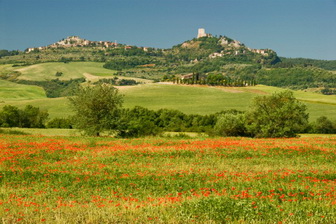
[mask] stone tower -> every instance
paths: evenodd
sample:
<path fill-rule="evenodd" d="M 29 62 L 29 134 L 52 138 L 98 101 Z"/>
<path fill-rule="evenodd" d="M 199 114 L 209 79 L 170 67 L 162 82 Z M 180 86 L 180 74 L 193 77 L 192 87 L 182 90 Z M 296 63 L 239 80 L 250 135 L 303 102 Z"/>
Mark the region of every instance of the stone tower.
<path fill-rule="evenodd" d="M 199 28 L 198 30 L 198 34 L 197 38 L 204 37 L 208 35 L 205 33 L 205 29 L 203 28 Z"/>

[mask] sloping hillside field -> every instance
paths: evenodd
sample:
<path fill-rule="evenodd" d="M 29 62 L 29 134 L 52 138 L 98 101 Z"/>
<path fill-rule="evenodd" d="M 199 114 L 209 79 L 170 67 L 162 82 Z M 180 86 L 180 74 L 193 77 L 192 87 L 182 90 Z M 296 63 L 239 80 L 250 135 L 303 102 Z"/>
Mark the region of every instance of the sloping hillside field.
<path fill-rule="evenodd" d="M 55 76 L 56 72 L 62 72 L 62 76 L 58 78 L 66 80 L 71 79 L 82 78 L 84 73 L 105 73 L 110 75 L 114 75 L 114 71 L 103 68 L 103 63 L 91 62 L 77 62 L 69 63 L 54 62 L 48 63 L 37 64 L 21 68 L 14 70 L 18 71 L 22 74 L 19 79 L 27 80 L 40 81 L 48 80 L 57 78 Z"/>
<path fill-rule="evenodd" d="M 0 80 L 0 101 L 2 101 L 2 103 L 6 101 L 21 101 L 33 99 L 39 99 L 46 98 L 45 92 L 44 92 L 43 88 L 35 86 L 30 86 L 18 84 L 11 82 L 3 80 Z"/>
<path fill-rule="evenodd" d="M 176 109 L 189 114 L 208 114 L 230 109 L 247 110 L 253 97 L 274 92 L 284 90 L 279 88 L 263 86 L 247 87 L 227 87 L 189 86 L 158 84 L 146 84 L 142 85 L 127 87 L 121 87 L 120 92 L 125 96 L 124 101 L 124 107 L 142 106 L 147 108 L 156 110 L 162 108 Z M 39 107 L 43 109 L 48 109 L 51 117 L 66 117 L 72 114 L 67 98 L 46 98 L 42 93 L 35 95 L 36 99 L 28 99 L 25 94 L 26 90 L 32 88 L 26 85 L 25 88 L 10 89 L 11 96 L 9 99 L 3 98 L 0 107 L 9 104 L 21 107 L 28 104 Z M 294 91 L 296 97 L 307 105 L 311 120 L 315 120 L 317 117 L 326 116 L 332 119 L 336 119 L 336 96 L 327 96 L 319 94 L 300 92 L 302 91 Z M 22 98 L 15 98 L 16 94 L 22 96 Z M 2 88 L 0 94 L 6 94 Z"/>
<path fill-rule="evenodd" d="M 0 215 L 3 223 L 127 223 L 257 223 L 261 222 L 274 223 L 336 223 L 336 164 L 336 137 L 281 139 L 218 138 L 185 140 L 152 138 L 125 140 L 117 140 L 109 138 L 59 137 L 55 138 L 36 136 L 12 136 L 0 135 Z"/>

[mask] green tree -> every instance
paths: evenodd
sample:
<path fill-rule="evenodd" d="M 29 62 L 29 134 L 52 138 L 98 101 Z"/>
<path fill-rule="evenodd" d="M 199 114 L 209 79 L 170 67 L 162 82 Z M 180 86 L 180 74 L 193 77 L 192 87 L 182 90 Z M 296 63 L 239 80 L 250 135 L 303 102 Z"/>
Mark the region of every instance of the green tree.
<path fill-rule="evenodd" d="M 47 123 L 47 128 L 55 128 L 68 129 L 72 129 L 72 120 L 68 118 L 55 118 L 53 119 Z"/>
<path fill-rule="evenodd" d="M 295 137 L 299 132 L 304 130 L 308 124 L 308 115 L 306 112 L 306 106 L 300 102 L 294 97 L 292 92 L 288 91 L 283 91 L 285 92 L 275 93 L 270 96 L 260 96 L 255 98 L 252 105 L 250 109 L 246 114 L 246 125 L 247 129 L 253 136 L 258 137 Z"/>
<path fill-rule="evenodd" d="M 21 127 L 32 128 L 45 128 L 45 123 L 47 120 L 49 115 L 47 111 L 45 110 L 41 110 L 37 107 L 33 107 L 32 105 L 27 105 L 21 113 Z"/>
<path fill-rule="evenodd" d="M 77 91 L 75 96 L 69 98 L 70 102 L 75 113 L 75 121 L 76 127 L 84 131 L 85 134 L 90 135 L 94 135 L 99 136 L 102 132 L 106 131 L 110 133 L 116 132 L 118 127 L 117 123 L 120 113 L 120 109 L 122 105 L 123 101 L 123 97 L 119 93 L 117 89 L 110 85 L 105 84 L 95 85 L 96 86 L 79 87 Z"/>
<path fill-rule="evenodd" d="M 43 110 L 41 110 L 37 107 L 33 107 L 32 105 L 28 105 L 22 110 L 14 106 L 8 105 L 6 105 L 0 113 L 0 126 L 5 127 L 14 127 L 35 128 L 43 128 L 45 127 L 45 123 L 48 118 L 49 115 L 47 111 Z"/>
<path fill-rule="evenodd" d="M 118 129 L 120 130 L 118 135 L 121 137 L 130 137 L 151 136 L 149 135 L 154 136 L 160 133 L 162 129 L 157 126 L 156 126 L 155 122 L 157 118 L 157 113 L 154 111 L 141 107 L 137 106 L 132 109 L 123 109 L 121 116 L 121 118 L 119 124 L 120 128 Z"/>
<path fill-rule="evenodd" d="M 16 107 L 11 105 L 8 105 L 4 106 L 0 114 L 0 125 L 3 127 L 19 127 L 21 122 L 21 111 Z"/>
<path fill-rule="evenodd" d="M 225 136 L 245 136 L 246 134 L 246 130 L 244 120 L 245 122 L 244 114 L 238 113 L 239 114 L 227 113 L 225 114 L 219 115 L 216 124 L 214 128 L 214 131 L 216 135 Z"/>
<path fill-rule="evenodd" d="M 324 116 L 320 116 L 322 117 L 317 118 L 316 122 L 314 122 L 312 126 L 313 130 L 312 129 L 313 133 L 326 134 L 331 134 L 336 133 L 336 129 L 333 124 L 333 122 L 326 117 Z"/>

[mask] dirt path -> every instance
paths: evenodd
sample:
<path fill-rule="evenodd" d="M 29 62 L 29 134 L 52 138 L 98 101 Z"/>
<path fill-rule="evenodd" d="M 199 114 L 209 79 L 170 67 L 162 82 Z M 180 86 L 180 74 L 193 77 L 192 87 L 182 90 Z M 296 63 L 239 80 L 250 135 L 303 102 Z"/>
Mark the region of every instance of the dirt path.
<path fill-rule="evenodd" d="M 83 73 L 83 75 L 87 81 L 89 81 L 94 82 L 99 80 L 99 77 L 93 75 L 89 73 Z"/>

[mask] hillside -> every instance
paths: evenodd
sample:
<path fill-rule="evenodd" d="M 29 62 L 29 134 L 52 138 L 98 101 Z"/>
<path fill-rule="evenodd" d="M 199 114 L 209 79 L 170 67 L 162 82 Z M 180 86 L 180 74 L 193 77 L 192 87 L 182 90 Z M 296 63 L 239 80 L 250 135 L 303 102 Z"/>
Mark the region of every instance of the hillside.
<path fill-rule="evenodd" d="M 284 89 L 266 86 L 242 87 L 215 87 L 162 84 L 145 84 L 144 85 L 119 87 L 121 93 L 125 96 L 124 101 L 124 107 L 131 108 L 135 106 L 140 106 L 156 110 L 161 108 L 176 109 L 188 114 L 199 114 L 203 115 L 215 113 L 224 110 L 235 109 L 244 111 L 248 108 L 253 97 L 280 91 Z M 13 105 L 22 108 L 28 104 L 48 110 L 51 118 L 58 117 L 66 117 L 72 114 L 68 100 L 64 97 L 56 98 L 47 98 L 36 95 L 33 99 L 22 98 L 8 99 L 2 98 L 2 103 L 0 103 L 0 107 L 7 105 Z M 336 119 L 336 96 L 324 96 L 320 94 L 300 91 L 294 91 L 296 97 L 307 105 L 310 116 L 310 120 L 312 121 L 321 116 L 326 116 L 332 119 Z M 24 89 L 12 89 L 11 94 L 12 96 L 25 94 Z M 0 88 L 0 93 L 3 91 Z"/>
<path fill-rule="evenodd" d="M 246 83 L 254 83 L 294 89 L 308 89 L 328 95 L 336 94 L 336 83 L 335 73 L 328 71 L 336 68 L 336 61 L 327 61 L 308 59 L 297 59 L 279 58 L 274 50 L 268 49 L 252 49 L 239 41 L 225 36 L 215 36 L 204 33 L 204 34 L 167 49 L 131 46 L 109 41 L 91 41 L 75 36 L 68 37 L 47 46 L 28 48 L 23 52 L 17 51 L 10 52 L 5 50 L 0 50 L 0 64 L 13 64 L 21 74 L 15 73 L 13 80 L 18 75 L 20 80 L 40 80 L 48 74 L 48 79 L 52 79 L 54 70 L 61 72 L 67 67 L 65 75 L 57 78 L 64 80 L 71 78 L 80 78 L 75 68 L 65 65 L 74 62 L 101 62 L 104 67 L 113 71 L 103 73 L 110 74 L 117 72 L 120 76 L 139 78 L 160 81 L 172 81 L 190 74 L 198 74 L 205 78 L 212 74 L 228 79 Z M 38 72 L 33 66 L 28 68 L 24 66 L 38 64 L 48 62 L 61 62 L 57 69 L 53 64 L 51 70 L 47 68 Z"/>
<path fill-rule="evenodd" d="M 18 84 L 11 82 L 3 80 L 0 80 L 0 103 L 4 103 L 7 101 L 18 101 L 35 99 L 39 99 L 46 98 L 45 92 L 44 92 L 43 88 L 35 86 L 30 86 Z"/>
<path fill-rule="evenodd" d="M 73 94 L 73 90 L 79 85 L 85 85 L 100 82 L 108 83 L 119 86 L 121 93 L 125 95 L 125 106 L 130 108 L 137 105 L 156 110 L 162 108 L 177 109 L 189 114 L 208 114 L 230 109 L 246 110 L 253 97 L 262 94 L 267 94 L 286 88 L 294 89 L 297 98 L 307 104 L 311 120 L 324 115 L 336 120 L 336 95 L 336 72 L 327 69 L 334 69 L 332 61 L 323 61 L 303 59 L 293 59 L 279 58 L 274 50 L 268 49 L 253 49 L 238 41 L 225 36 L 214 36 L 209 33 L 174 46 L 169 49 L 161 49 L 146 47 L 140 47 L 106 41 L 91 41 L 75 36 L 69 37 L 44 47 L 27 48 L 25 52 L 0 50 L 0 107 L 10 104 L 21 107 L 27 104 L 31 104 L 49 110 L 51 117 L 64 117 L 71 114 L 66 97 Z M 172 85 L 177 80 L 185 79 L 184 84 Z M 196 82 L 192 80 L 195 76 L 202 77 L 202 82 Z M 162 81 L 169 84 L 149 84 Z M 232 87 L 223 87 L 224 83 L 228 85 Z"/>

